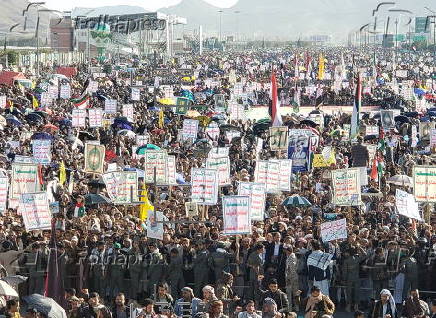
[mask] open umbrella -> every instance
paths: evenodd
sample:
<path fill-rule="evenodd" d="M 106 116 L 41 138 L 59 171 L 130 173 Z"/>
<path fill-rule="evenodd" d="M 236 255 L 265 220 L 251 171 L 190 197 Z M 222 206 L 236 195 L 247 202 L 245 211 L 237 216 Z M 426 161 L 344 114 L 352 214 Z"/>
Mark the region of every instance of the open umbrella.
<path fill-rule="evenodd" d="M 220 130 L 224 131 L 231 130 L 235 130 L 240 131 L 240 128 L 236 126 L 228 124 L 224 125 L 219 126 Z"/>
<path fill-rule="evenodd" d="M 11 275 L 1 278 L 1 279 L 13 287 L 17 286 L 22 283 L 26 281 L 29 278 L 24 276 L 18 275 Z"/>
<path fill-rule="evenodd" d="M 25 118 L 28 123 L 31 124 L 38 124 L 44 121 L 44 118 L 41 116 L 35 113 L 29 113 Z"/>
<path fill-rule="evenodd" d="M 133 139 L 134 137 L 135 139 L 136 135 L 133 131 L 125 129 L 124 129 L 117 131 L 117 134 L 122 136 L 126 136 Z"/>
<path fill-rule="evenodd" d="M 109 204 L 111 203 L 110 199 L 102 195 L 98 194 L 88 194 L 86 195 L 85 196 L 85 205 L 104 204 Z"/>
<path fill-rule="evenodd" d="M 405 116 L 400 115 L 395 117 L 394 116 L 394 120 L 397 122 L 404 123 L 410 123 L 410 119 L 409 118 Z"/>
<path fill-rule="evenodd" d="M 146 144 L 148 145 L 144 145 L 137 148 L 136 153 L 136 154 L 140 155 L 144 155 L 147 150 L 160 150 L 161 148 L 153 144 Z"/>
<path fill-rule="evenodd" d="M 312 204 L 304 197 L 302 197 L 298 195 L 292 195 L 284 200 L 282 204 L 287 207 L 292 206 L 298 207 L 311 206 Z"/>
<path fill-rule="evenodd" d="M 17 291 L 12 288 L 6 281 L 2 280 L 0 280 L 0 295 L 5 296 L 18 298 L 19 297 Z"/>
<path fill-rule="evenodd" d="M 53 136 L 48 133 L 44 132 L 36 132 L 38 133 L 34 133 L 31 138 L 33 140 L 52 140 L 53 138 Z"/>
<path fill-rule="evenodd" d="M 60 129 L 56 126 L 52 124 L 47 124 L 43 126 L 44 129 L 53 130 L 58 130 Z"/>
<path fill-rule="evenodd" d="M 27 306 L 27 308 L 34 308 L 49 318 L 67 318 L 65 311 L 58 303 L 51 298 L 43 296 L 39 294 L 31 294 L 33 295 L 25 296 L 23 299 Z"/>
<path fill-rule="evenodd" d="M 22 124 L 18 119 L 18 118 L 13 115 L 10 114 L 6 116 L 6 120 L 7 124 L 9 124 L 15 126 L 21 126 Z"/>
<path fill-rule="evenodd" d="M 118 129 L 122 129 L 133 130 L 133 125 L 126 119 L 128 118 L 122 117 L 118 117 L 120 118 L 115 118 L 113 123 L 112 126 L 113 128 Z"/>
<path fill-rule="evenodd" d="M 303 120 L 299 123 L 303 125 L 303 124 L 311 127 L 316 127 L 318 124 L 311 120 L 307 119 Z"/>
<path fill-rule="evenodd" d="M 412 182 L 412 178 L 406 175 L 396 175 L 394 176 L 389 178 L 387 181 L 389 183 L 401 186 L 407 186 L 411 187 L 413 183 Z"/>

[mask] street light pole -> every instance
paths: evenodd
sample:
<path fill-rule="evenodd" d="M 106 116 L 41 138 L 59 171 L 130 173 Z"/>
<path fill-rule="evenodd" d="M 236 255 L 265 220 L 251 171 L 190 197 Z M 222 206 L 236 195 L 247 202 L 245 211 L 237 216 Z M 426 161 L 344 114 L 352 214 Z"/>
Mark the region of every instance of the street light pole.
<path fill-rule="evenodd" d="M 223 41 L 222 40 L 222 16 L 223 10 L 219 10 L 218 13 L 219 11 L 219 42 Z"/>

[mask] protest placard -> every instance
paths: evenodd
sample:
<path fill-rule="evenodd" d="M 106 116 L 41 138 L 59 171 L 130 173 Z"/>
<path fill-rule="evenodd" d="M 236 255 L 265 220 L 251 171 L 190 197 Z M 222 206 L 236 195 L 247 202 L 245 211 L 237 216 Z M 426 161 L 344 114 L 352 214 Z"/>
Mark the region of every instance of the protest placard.
<path fill-rule="evenodd" d="M 6 106 L 7 99 L 5 95 L 1 95 L 0 98 L 0 108 L 5 108 Z"/>
<path fill-rule="evenodd" d="M 149 184 L 153 184 L 164 185 L 168 183 L 167 168 L 167 152 L 164 150 L 147 150 L 144 155 L 145 160 L 144 165 L 144 182 Z"/>
<path fill-rule="evenodd" d="M 9 195 L 9 199 L 19 199 L 22 193 L 33 193 L 38 191 L 38 166 L 34 164 L 24 164 L 12 163 L 12 173 L 10 190 Z"/>
<path fill-rule="evenodd" d="M 270 160 L 270 162 L 274 162 L 275 161 L 279 163 L 279 190 L 284 191 L 290 191 L 291 189 L 292 164 L 292 160 L 288 159 L 281 159 L 279 160 Z"/>
<path fill-rule="evenodd" d="M 419 134 L 420 140 L 425 139 L 430 139 L 431 129 L 435 129 L 436 123 L 434 122 L 420 122 L 419 125 Z"/>
<path fill-rule="evenodd" d="M 197 138 L 199 122 L 198 120 L 186 119 L 183 121 L 182 136 L 182 137 L 184 141 L 189 140 L 195 141 Z"/>
<path fill-rule="evenodd" d="M 416 201 L 421 202 L 436 202 L 436 166 L 425 166 L 414 166 L 413 171 L 414 194 Z"/>
<path fill-rule="evenodd" d="M 162 212 L 158 211 L 149 214 L 147 218 L 147 237 L 150 238 L 161 240 L 163 239 L 164 229 L 164 224 L 162 223 L 164 219 L 164 216 Z"/>
<path fill-rule="evenodd" d="M 333 204 L 340 206 L 355 206 L 360 204 L 361 199 L 360 176 L 360 170 L 357 168 L 352 168 L 348 169 L 341 169 L 332 171 L 332 179 L 334 195 L 333 198 Z"/>
<path fill-rule="evenodd" d="M 87 114 L 86 109 L 73 109 L 72 112 L 72 126 L 75 127 L 86 127 L 86 120 Z"/>
<path fill-rule="evenodd" d="M 23 219 L 25 228 L 27 231 L 38 230 L 44 230 L 51 229 L 51 222 L 52 218 L 46 192 L 38 192 L 36 193 L 25 193 L 21 194 L 19 205 L 19 211 Z"/>
<path fill-rule="evenodd" d="M 214 147 L 212 148 L 211 148 L 208 154 L 208 158 L 213 158 L 228 157 L 229 155 L 229 153 L 230 147 Z"/>
<path fill-rule="evenodd" d="M 131 91 L 131 100 L 134 101 L 139 101 L 140 99 L 140 89 L 138 88 L 133 88 L 132 86 Z"/>
<path fill-rule="evenodd" d="M 394 114 L 395 113 L 391 110 L 380 110 L 380 115 L 382 126 L 384 130 L 390 130 L 390 129 L 395 127 Z"/>
<path fill-rule="evenodd" d="M 104 112 L 108 114 L 115 114 L 117 111 L 117 100 L 113 99 L 106 99 L 105 102 L 105 107 Z"/>
<path fill-rule="evenodd" d="M 247 120 L 247 117 L 245 113 L 245 107 L 243 104 L 239 104 L 236 100 L 231 100 L 233 101 L 229 101 L 228 106 L 228 111 L 230 115 L 229 119 L 231 120 L 235 120 L 239 121 L 240 120 L 244 122 Z"/>
<path fill-rule="evenodd" d="M 176 157 L 173 155 L 168 155 L 167 158 L 167 181 L 169 185 L 175 185 L 177 184 L 176 177 Z"/>
<path fill-rule="evenodd" d="M 226 112 L 226 108 L 227 110 L 225 95 L 221 94 L 215 94 L 214 96 L 213 94 L 214 102 L 214 107 L 215 111 L 219 113 L 223 113 Z"/>
<path fill-rule="evenodd" d="M 347 223 L 345 217 L 344 219 L 336 220 L 334 221 L 321 223 L 321 237 L 323 242 L 329 242 L 334 240 L 345 239 L 347 238 Z"/>
<path fill-rule="evenodd" d="M 88 113 L 89 125 L 90 128 L 102 127 L 103 115 L 103 109 L 101 108 L 94 108 L 92 109 L 88 109 Z"/>
<path fill-rule="evenodd" d="M 195 202 L 185 202 L 185 209 L 186 215 L 189 219 L 190 218 L 194 217 L 198 215 L 198 204 Z"/>
<path fill-rule="evenodd" d="M 89 81 L 87 88 L 87 92 L 92 93 L 93 93 L 97 92 L 98 88 L 98 82 L 90 80 Z"/>
<path fill-rule="evenodd" d="M 236 130 L 229 130 L 225 132 L 225 138 L 230 142 L 232 142 L 234 138 L 238 138 L 241 137 L 241 132 Z"/>
<path fill-rule="evenodd" d="M 431 130 L 430 128 L 430 145 L 431 147 L 435 145 L 436 145 L 436 129 L 432 128 Z"/>
<path fill-rule="evenodd" d="M 12 162 L 17 163 L 31 164 L 35 163 L 35 159 L 34 161 L 33 157 L 28 156 L 16 155 L 15 154 L 14 161 Z"/>
<path fill-rule="evenodd" d="M 102 178 L 105 184 L 106 190 L 108 195 L 113 203 L 116 199 L 118 191 L 118 183 L 120 171 L 111 171 L 102 175 Z"/>
<path fill-rule="evenodd" d="M 149 142 L 149 138 L 151 137 L 147 134 L 143 134 L 145 135 L 136 135 L 136 145 L 139 147 L 147 145 Z"/>
<path fill-rule="evenodd" d="M 263 221 L 264 219 L 265 202 L 266 198 L 266 193 L 265 184 L 261 183 L 249 182 L 240 182 L 238 186 L 238 195 L 243 196 L 250 196 L 250 219 L 253 221 Z"/>
<path fill-rule="evenodd" d="M 419 213 L 418 204 L 415 199 L 415 198 L 412 194 L 406 193 L 408 192 L 398 189 L 396 189 L 396 195 L 395 199 L 396 199 L 395 203 L 398 213 L 399 214 L 407 217 L 412 219 L 421 220 L 421 217 Z"/>
<path fill-rule="evenodd" d="M 98 145 L 89 143 L 85 143 L 85 171 L 91 173 L 99 173 L 99 174 L 103 173 L 104 162 L 105 156 L 105 146 L 103 145 Z"/>
<path fill-rule="evenodd" d="M 211 169 L 216 169 L 218 172 L 218 177 L 219 185 L 222 186 L 230 184 L 230 161 L 229 157 L 212 157 L 214 158 L 209 157 L 206 161 L 206 168 Z"/>
<path fill-rule="evenodd" d="M 307 129 L 289 129 L 289 135 L 288 158 L 293 160 L 292 164 L 294 172 L 301 172 L 309 170 L 310 156 L 311 150 L 310 143 L 310 139 L 313 134 L 311 130 Z"/>
<path fill-rule="evenodd" d="M 275 127 L 270 127 L 269 131 L 270 137 L 269 141 L 271 150 L 274 151 L 286 150 L 288 147 L 288 127 L 286 126 L 277 126 Z"/>
<path fill-rule="evenodd" d="M 213 141 L 217 141 L 219 137 L 220 133 L 220 130 L 218 124 L 214 121 L 212 121 L 205 129 L 205 133 L 207 137 L 208 138 Z"/>
<path fill-rule="evenodd" d="M 124 104 L 122 110 L 123 116 L 127 118 L 129 122 L 134 122 L 134 109 L 133 104 Z"/>
<path fill-rule="evenodd" d="M 280 176 L 279 178 L 280 170 L 280 163 L 276 161 L 270 161 L 258 160 L 256 163 L 255 175 L 254 178 L 255 182 L 262 183 L 266 185 L 266 193 L 276 193 L 280 191 L 279 186 L 280 188 Z"/>
<path fill-rule="evenodd" d="M 65 99 L 70 99 L 71 97 L 71 88 L 69 84 L 65 84 L 60 86 L 60 98 Z"/>
<path fill-rule="evenodd" d="M 189 109 L 189 106 L 192 105 L 192 101 L 190 99 L 183 97 L 178 97 L 176 100 L 176 106 L 175 113 L 181 115 L 185 115 Z"/>
<path fill-rule="evenodd" d="M 138 181 L 137 172 L 133 171 L 121 171 L 117 173 L 119 177 L 117 181 L 117 194 L 116 199 L 112 202 L 115 204 L 127 204 L 138 201 Z"/>
<path fill-rule="evenodd" d="M 218 174 L 217 170 L 213 169 L 197 168 L 192 168 L 191 173 L 191 201 L 200 204 L 209 205 L 213 205 L 217 204 L 218 198 Z"/>
<path fill-rule="evenodd" d="M 51 140 L 34 139 L 33 141 L 32 139 L 32 144 L 33 158 L 34 162 L 41 164 L 46 165 L 51 163 L 52 151 L 52 145 Z"/>
<path fill-rule="evenodd" d="M 8 191 L 9 181 L 8 177 L 4 176 L 6 177 L 1 176 L 3 177 L 0 177 L 0 215 L 3 215 L 6 210 L 7 199 Z"/>
<path fill-rule="evenodd" d="M 223 218 L 223 231 L 224 235 L 251 234 L 250 207 L 250 200 L 249 196 L 222 196 Z"/>
<path fill-rule="evenodd" d="M 48 88 L 48 92 L 52 100 L 56 100 L 57 99 L 59 95 L 59 91 L 58 86 L 54 85 L 50 85 Z"/>
<path fill-rule="evenodd" d="M 372 135 L 377 136 L 378 138 L 379 134 L 379 127 L 377 126 L 366 126 L 366 134 L 367 136 Z"/>

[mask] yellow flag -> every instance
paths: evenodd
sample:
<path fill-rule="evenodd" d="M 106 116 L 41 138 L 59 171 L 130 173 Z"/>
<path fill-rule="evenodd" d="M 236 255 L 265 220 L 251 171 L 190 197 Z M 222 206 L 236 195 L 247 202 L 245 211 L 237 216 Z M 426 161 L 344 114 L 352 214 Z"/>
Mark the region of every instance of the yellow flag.
<path fill-rule="evenodd" d="M 34 109 L 37 109 L 39 106 L 38 100 L 34 97 L 36 96 L 32 96 L 32 104 Z"/>
<path fill-rule="evenodd" d="M 139 218 L 143 221 L 147 219 L 149 213 L 154 211 L 154 206 L 149 202 L 148 195 L 147 187 L 145 186 L 143 186 L 141 193 L 140 201 L 143 202 L 139 207 L 140 208 L 139 213 Z"/>
<path fill-rule="evenodd" d="M 324 79 L 325 71 L 325 62 L 322 52 L 319 56 L 318 74 L 318 80 L 322 80 Z"/>
<path fill-rule="evenodd" d="M 162 108 L 159 113 L 158 125 L 160 129 L 163 129 L 164 125 L 164 113 Z"/>
<path fill-rule="evenodd" d="M 64 162 L 63 160 L 60 164 L 59 171 L 59 182 L 62 186 L 65 183 L 66 179 L 66 171 Z"/>

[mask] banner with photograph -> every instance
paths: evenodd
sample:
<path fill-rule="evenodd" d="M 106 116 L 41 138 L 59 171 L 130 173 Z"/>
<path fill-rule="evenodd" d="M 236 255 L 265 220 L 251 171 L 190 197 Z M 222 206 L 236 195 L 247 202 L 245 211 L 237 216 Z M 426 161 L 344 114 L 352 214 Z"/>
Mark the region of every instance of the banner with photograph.
<path fill-rule="evenodd" d="M 185 207 L 186 217 L 191 218 L 197 216 L 198 216 L 198 204 L 195 202 L 185 202 Z"/>
<path fill-rule="evenodd" d="M 46 165 L 51 163 L 52 151 L 52 147 L 51 140 L 34 139 L 32 142 L 33 160 L 37 163 L 44 165 Z"/>
<path fill-rule="evenodd" d="M 261 183 L 249 182 L 240 182 L 238 186 L 238 195 L 243 196 L 250 196 L 250 219 L 253 221 L 264 221 L 264 216 L 266 197 L 266 193 L 265 184 Z"/>
<path fill-rule="evenodd" d="M 39 192 L 35 193 L 23 193 L 20 198 L 19 205 L 19 212 L 21 213 L 26 231 L 39 230 L 46 230 L 51 229 L 51 224 L 52 216 L 50 210 L 46 192 Z"/>
<path fill-rule="evenodd" d="M 415 199 L 419 202 L 436 202 L 436 166 L 414 166 L 413 171 L 414 193 Z"/>
<path fill-rule="evenodd" d="M 223 235 L 251 234 L 250 206 L 250 198 L 247 196 L 222 196 L 223 218 Z"/>
<path fill-rule="evenodd" d="M 384 130 L 389 130 L 396 127 L 395 126 L 394 113 L 392 110 L 380 110 L 380 115 L 382 126 Z"/>
<path fill-rule="evenodd" d="M 163 239 L 164 229 L 164 224 L 162 223 L 164 219 L 163 213 L 159 211 L 155 211 L 157 212 L 150 213 L 148 214 L 147 221 L 147 237 L 150 238 L 161 240 Z"/>
<path fill-rule="evenodd" d="M 218 177 L 219 185 L 222 186 L 228 185 L 231 183 L 230 174 L 230 161 L 229 157 L 216 157 L 212 158 L 208 157 L 206 161 L 206 168 L 209 169 L 216 169 L 218 172 Z"/>
<path fill-rule="evenodd" d="M 200 204 L 209 205 L 213 205 L 217 204 L 218 198 L 218 174 L 217 170 L 213 169 L 197 168 L 192 168 L 191 173 L 191 201 Z"/>
<path fill-rule="evenodd" d="M 104 145 L 100 145 L 89 143 L 85 143 L 85 171 L 91 173 L 95 173 L 99 174 L 103 173 L 105 154 L 105 147 Z"/>
<path fill-rule="evenodd" d="M 309 171 L 310 163 L 310 138 L 312 134 L 311 130 L 299 129 L 290 129 L 289 132 L 288 158 L 288 159 L 292 159 L 292 166 L 293 172 L 300 172 Z"/>
<path fill-rule="evenodd" d="M 340 206 L 355 206 L 360 205 L 361 199 L 360 174 L 360 170 L 357 168 L 352 168 L 348 169 L 340 169 L 332 171 L 332 179 L 334 195 L 333 198 L 333 204 Z"/>

